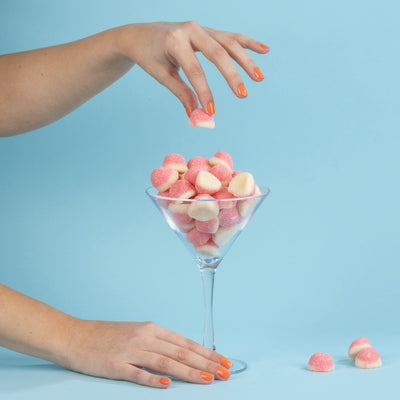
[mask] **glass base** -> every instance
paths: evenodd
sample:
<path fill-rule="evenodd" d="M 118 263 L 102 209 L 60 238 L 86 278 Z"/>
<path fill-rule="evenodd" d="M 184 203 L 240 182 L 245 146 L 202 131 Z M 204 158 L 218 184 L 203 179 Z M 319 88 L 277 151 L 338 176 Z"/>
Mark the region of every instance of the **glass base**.
<path fill-rule="evenodd" d="M 235 374 L 240 373 L 246 370 L 247 368 L 247 363 L 243 361 L 235 359 L 230 359 L 232 362 L 233 363 L 231 368 L 228 370 L 232 373 L 230 374 Z"/>

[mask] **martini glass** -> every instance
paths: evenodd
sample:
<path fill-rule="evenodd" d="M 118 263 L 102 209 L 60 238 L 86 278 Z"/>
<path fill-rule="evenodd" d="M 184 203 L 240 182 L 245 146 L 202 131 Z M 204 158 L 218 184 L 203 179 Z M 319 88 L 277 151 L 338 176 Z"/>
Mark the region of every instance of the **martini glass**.
<path fill-rule="evenodd" d="M 203 287 L 205 311 L 203 342 L 204 346 L 214 351 L 216 350 L 214 337 L 213 312 L 213 303 L 214 281 L 216 270 L 225 255 L 252 217 L 259 206 L 270 192 L 267 187 L 260 187 L 261 193 L 250 197 L 223 199 L 175 199 L 167 197 L 159 196 L 154 188 L 150 187 L 145 191 L 162 214 L 170 227 L 177 235 L 192 255 L 201 273 Z M 231 358 L 233 364 L 230 369 L 230 373 L 238 373 L 244 371 L 248 365 L 243 361 Z"/>

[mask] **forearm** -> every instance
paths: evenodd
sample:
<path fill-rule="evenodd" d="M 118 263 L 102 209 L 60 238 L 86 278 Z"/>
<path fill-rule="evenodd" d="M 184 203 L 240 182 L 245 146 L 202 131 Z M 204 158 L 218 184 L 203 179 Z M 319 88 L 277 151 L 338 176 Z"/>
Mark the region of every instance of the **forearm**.
<path fill-rule="evenodd" d="M 118 48 L 118 42 L 121 28 L 115 28 L 77 41 L 56 46 L 0 56 L 0 136 L 9 136 L 39 128 L 61 118 L 75 109 L 118 79 L 128 71 L 134 64 L 132 60 L 121 54 Z"/>
<path fill-rule="evenodd" d="M 37 357 L 66 366 L 68 363 L 68 350 L 71 333 L 75 322 L 74 318 L 37 300 L 24 295 L 0 284 L 0 346 Z"/>

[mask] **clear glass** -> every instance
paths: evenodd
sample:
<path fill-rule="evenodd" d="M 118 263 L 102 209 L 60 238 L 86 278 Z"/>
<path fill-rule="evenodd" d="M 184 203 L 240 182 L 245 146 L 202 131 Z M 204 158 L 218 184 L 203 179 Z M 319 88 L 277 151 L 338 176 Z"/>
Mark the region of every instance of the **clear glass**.
<path fill-rule="evenodd" d="M 189 251 L 193 256 L 201 274 L 203 286 L 205 315 L 204 324 L 203 345 L 211 350 L 216 351 L 214 335 L 213 318 L 213 293 L 215 273 L 220 262 L 254 214 L 257 209 L 269 193 L 269 189 L 261 186 L 261 194 L 248 197 L 229 199 L 174 199 L 157 195 L 157 191 L 153 188 L 148 188 L 146 192 L 164 217 L 170 227 L 178 236 Z M 237 373 L 245 370 L 247 366 L 245 362 L 227 357 L 234 363 L 230 369 L 231 373 Z"/>

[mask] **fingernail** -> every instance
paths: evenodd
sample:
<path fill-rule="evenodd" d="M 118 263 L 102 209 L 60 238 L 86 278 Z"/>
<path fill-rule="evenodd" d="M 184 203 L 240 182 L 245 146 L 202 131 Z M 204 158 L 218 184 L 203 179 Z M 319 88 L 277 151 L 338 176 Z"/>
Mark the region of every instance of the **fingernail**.
<path fill-rule="evenodd" d="M 259 43 L 261 44 L 259 45 L 264 49 L 268 50 L 269 52 L 270 48 L 270 47 L 264 44 Z"/>
<path fill-rule="evenodd" d="M 221 378 L 225 379 L 229 378 L 230 375 L 230 371 L 224 368 L 220 367 L 217 369 L 217 373 Z"/>
<path fill-rule="evenodd" d="M 185 106 L 185 110 L 188 117 L 190 118 L 191 114 L 189 109 Z"/>
<path fill-rule="evenodd" d="M 232 363 L 232 362 L 226 358 L 225 357 L 221 357 L 219 361 L 222 366 L 229 369 L 230 367 L 231 369 Z"/>
<path fill-rule="evenodd" d="M 207 381 L 211 381 L 214 377 L 214 375 L 210 373 L 205 372 L 201 372 L 200 374 L 202 378 L 203 379 Z"/>
<path fill-rule="evenodd" d="M 166 386 L 170 384 L 171 380 L 169 378 L 163 377 L 160 380 L 160 382 L 161 384 Z"/>
<path fill-rule="evenodd" d="M 264 76 L 260 69 L 257 66 L 254 70 L 254 72 L 255 76 L 259 79 L 264 79 Z"/>
<path fill-rule="evenodd" d="M 212 101 L 210 101 L 207 106 L 207 109 L 208 113 L 212 115 L 215 114 L 215 109 L 214 102 Z"/>
<path fill-rule="evenodd" d="M 248 95 L 247 91 L 243 83 L 241 83 L 238 87 L 238 93 L 243 97 L 247 97 Z"/>

